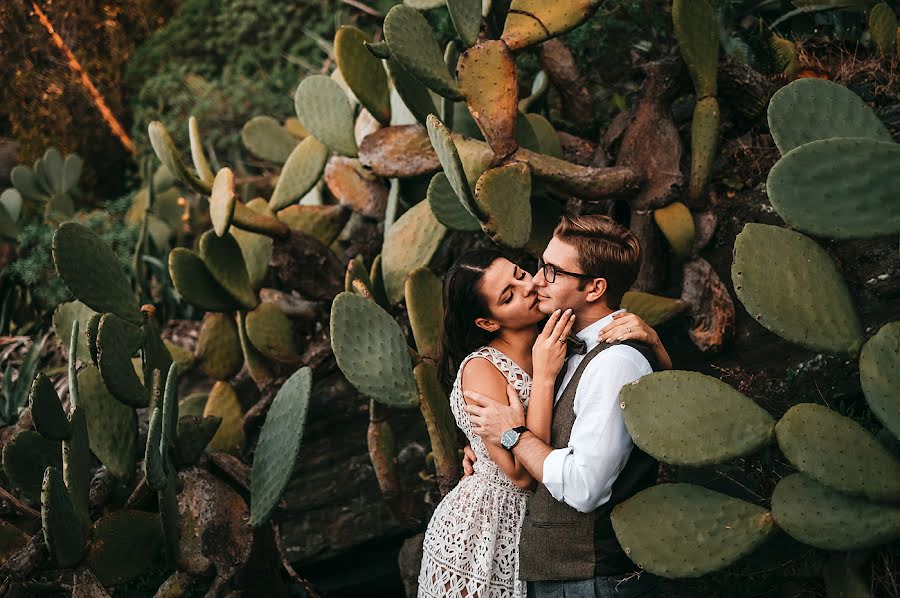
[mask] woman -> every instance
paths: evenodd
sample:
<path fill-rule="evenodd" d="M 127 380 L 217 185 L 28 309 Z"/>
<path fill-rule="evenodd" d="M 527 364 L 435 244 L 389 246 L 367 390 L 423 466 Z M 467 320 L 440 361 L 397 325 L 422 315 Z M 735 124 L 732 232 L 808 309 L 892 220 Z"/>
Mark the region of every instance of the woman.
<path fill-rule="evenodd" d="M 507 384 L 513 386 L 526 409 L 531 395 L 533 381 L 535 392 L 552 394 L 553 383 L 565 360 L 566 344 L 546 340 L 569 334 L 575 320 L 569 311 L 552 315 L 541 331 L 538 324 L 546 317 L 540 312 L 531 275 L 494 250 L 478 250 L 463 255 L 448 273 L 444 286 L 444 333 L 440 368 L 442 383 L 451 388 L 450 403 L 457 425 L 461 428 L 475 453 L 474 475 L 467 476 L 438 504 L 426 532 L 419 581 L 419 598 L 509 598 L 525 596 L 525 584 L 518 579 L 518 538 L 533 479 L 508 451 L 491 444 L 486 446 L 473 431 L 464 408 L 463 390 L 471 390 L 505 397 Z M 655 332 L 633 314 L 621 313 L 615 323 L 601 331 L 600 340 L 638 339 L 652 344 L 662 365 L 670 367 L 671 363 Z M 549 438 L 549 410 L 528 411 L 525 422 L 529 429 Z M 536 400 L 552 402 L 552 396 L 540 396 Z"/>

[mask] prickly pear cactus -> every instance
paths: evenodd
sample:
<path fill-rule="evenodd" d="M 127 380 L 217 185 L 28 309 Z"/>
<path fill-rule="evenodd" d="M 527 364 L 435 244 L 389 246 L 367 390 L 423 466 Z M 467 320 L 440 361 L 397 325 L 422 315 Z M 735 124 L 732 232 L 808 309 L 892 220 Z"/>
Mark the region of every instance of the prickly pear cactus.
<path fill-rule="evenodd" d="M 871 410 L 878 418 L 895 436 L 900 437 L 900 322 L 892 322 L 882 327 L 875 336 L 869 339 L 863 347 L 860 356 L 860 376 L 862 387 Z"/>

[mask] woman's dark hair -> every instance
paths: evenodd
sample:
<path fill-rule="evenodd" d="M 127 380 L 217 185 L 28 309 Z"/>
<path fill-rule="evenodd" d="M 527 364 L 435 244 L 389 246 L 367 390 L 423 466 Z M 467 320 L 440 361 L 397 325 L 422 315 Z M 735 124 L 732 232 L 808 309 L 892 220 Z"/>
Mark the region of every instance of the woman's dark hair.
<path fill-rule="evenodd" d="M 481 249 L 467 252 L 458 258 L 445 277 L 443 288 L 443 302 L 444 306 L 441 351 L 438 362 L 439 377 L 445 389 L 449 391 L 454 383 L 458 368 L 467 355 L 476 349 L 487 344 L 494 338 L 496 333 L 489 332 L 475 325 L 475 319 L 491 315 L 484 295 L 480 288 L 485 270 L 497 259 L 505 257 L 503 253 L 494 249 Z"/>

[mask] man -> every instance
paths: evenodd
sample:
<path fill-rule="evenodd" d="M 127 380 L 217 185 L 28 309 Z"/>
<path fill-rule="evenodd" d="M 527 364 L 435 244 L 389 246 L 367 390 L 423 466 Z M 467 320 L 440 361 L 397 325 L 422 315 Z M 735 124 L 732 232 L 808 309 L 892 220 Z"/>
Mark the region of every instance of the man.
<path fill-rule="evenodd" d="M 622 386 L 652 371 L 652 354 L 646 345 L 629 341 L 621 344 L 598 341 L 599 331 L 612 321 L 626 290 L 635 282 L 640 264 L 640 245 L 632 233 L 605 216 L 564 217 L 543 254 L 534 281 L 543 314 L 571 307 L 576 318 L 573 330 L 583 345 L 582 351 L 568 358 L 557 380 L 550 445 L 527 430 L 520 401 L 511 399 L 508 406 L 478 393 L 465 393 L 473 429 L 487 442 L 505 446 L 539 483 L 526 514 L 519 542 L 520 578 L 528 582 L 529 598 L 632 597 L 658 596 L 657 579 L 634 565 L 617 542 L 609 517 L 612 507 L 655 483 L 658 463 L 634 446 L 621 414 L 618 397 Z"/>

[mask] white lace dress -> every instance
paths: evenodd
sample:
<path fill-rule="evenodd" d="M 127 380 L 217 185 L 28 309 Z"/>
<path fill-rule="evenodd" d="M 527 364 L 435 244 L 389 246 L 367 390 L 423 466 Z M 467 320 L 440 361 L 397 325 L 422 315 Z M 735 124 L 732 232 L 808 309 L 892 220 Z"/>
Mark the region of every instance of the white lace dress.
<path fill-rule="evenodd" d="M 519 580 L 518 540 L 530 491 L 517 488 L 501 469 L 491 459 L 480 437 L 473 433 L 468 414 L 464 410 L 460 373 L 469 360 L 476 357 L 488 358 L 518 392 L 522 404 L 527 408 L 531 387 L 531 377 L 499 350 L 489 347 L 482 347 L 466 357 L 460 366 L 450 397 L 451 407 L 457 424 L 464 433 L 477 457 L 473 475 L 464 479 L 442 499 L 432 516 L 425 535 L 418 593 L 419 598 L 520 598 L 525 596 L 525 583 Z"/>

